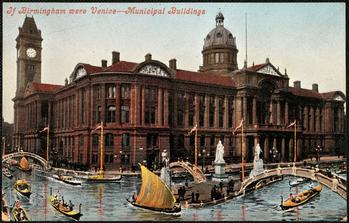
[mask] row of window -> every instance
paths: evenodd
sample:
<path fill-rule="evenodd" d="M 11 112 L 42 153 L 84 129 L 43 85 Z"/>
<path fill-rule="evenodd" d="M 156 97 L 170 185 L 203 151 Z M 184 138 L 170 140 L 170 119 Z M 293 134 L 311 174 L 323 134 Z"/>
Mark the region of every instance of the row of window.
<path fill-rule="evenodd" d="M 208 137 L 204 134 L 202 134 L 198 136 L 198 145 L 201 147 L 207 146 L 206 141 L 206 137 Z M 178 146 L 183 147 L 184 147 L 184 140 L 185 136 L 181 134 L 182 135 L 178 135 Z M 210 135 L 210 145 L 211 147 L 216 146 L 216 138 L 217 136 L 213 134 L 214 135 Z M 190 136 L 189 145 L 191 146 L 195 146 L 195 136 L 193 135 Z M 220 135 L 219 137 L 219 141 L 220 139 L 223 145 L 224 143 L 225 137 L 223 136 L 225 135 Z M 232 146 L 232 136 L 229 136 L 228 141 L 229 139 L 229 146 Z"/>
<path fill-rule="evenodd" d="M 107 86 L 106 84 L 105 92 L 106 98 L 111 99 L 117 98 L 116 97 L 116 85 L 114 84 L 108 84 Z M 121 98 L 122 99 L 130 99 L 130 85 L 128 84 L 122 84 L 120 88 Z M 94 85 L 93 88 L 93 98 L 97 100 L 102 98 L 101 91 L 101 85 Z"/>
<path fill-rule="evenodd" d="M 113 146 L 114 144 L 114 138 L 113 134 L 109 133 L 106 133 L 104 137 L 104 145 L 107 146 Z M 123 133 L 121 137 L 121 144 L 123 148 L 126 147 L 128 147 L 130 144 L 130 134 L 128 133 Z M 99 141 L 100 135 L 97 134 L 93 134 L 92 138 L 92 142 L 93 146 L 95 146 L 99 145 Z"/>

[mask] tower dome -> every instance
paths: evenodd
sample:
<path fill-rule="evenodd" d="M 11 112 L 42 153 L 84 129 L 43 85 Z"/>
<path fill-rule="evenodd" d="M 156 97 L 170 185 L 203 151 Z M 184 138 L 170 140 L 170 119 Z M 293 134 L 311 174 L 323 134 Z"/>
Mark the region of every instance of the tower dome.
<path fill-rule="evenodd" d="M 224 27 L 224 16 L 220 11 L 216 16 L 215 20 L 216 22 L 216 27 L 209 32 L 206 36 L 204 40 L 203 51 L 202 50 L 203 58 L 203 65 L 200 69 L 200 71 L 215 71 L 223 73 L 228 73 L 231 71 L 238 69 L 236 59 L 237 54 L 236 39 L 229 30 Z"/>

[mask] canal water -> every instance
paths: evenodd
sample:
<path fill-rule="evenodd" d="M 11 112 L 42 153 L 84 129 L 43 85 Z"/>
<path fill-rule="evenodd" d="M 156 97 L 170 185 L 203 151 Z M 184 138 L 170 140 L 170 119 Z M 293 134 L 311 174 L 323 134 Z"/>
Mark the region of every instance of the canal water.
<path fill-rule="evenodd" d="M 149 213 L 139 210 L 132 209 L 127 203 L 125 199 L 130 198 L 134 191 L 140 188 L 141 181 L 141 177 L 124 177 L 122 183 L 102 184 L 83 184 L 80 186 L 74 186 L 68 185 L 51 178 L 43 176 L 34 171 L 31 175 L 16 171 L 12 180 L 2 177 L 2 187 L 9 205 L 13 204 L 18 195 L 13 191 L 12 187 L 16 179 L 26 178 L 31 184 L 33 193 L 29 200 L 21 199 L 21 203 L 28 212 L 32 220 L 41 221 L 69 221 L 71 219 L 59 213 L 51 207 L 48 200 L 51 187 L 54 193 L 58 191 L 64 196 L 64 200 L 68 202 L 70 200 L 74 203 L 76 208 L 82 203 L 82 210 L 83 215 L 79 220 L 86 221 L 139 221 L 152 220 L 175 221 L 220 221 L 224 220 L 237 221 L 271 221 L 275 220 L 279 221 L 283 220 L 290 221 L 338 221 L 347 214 L 347 202 L 324 186 L 320 195 L 305 205 L 291 211 L 282 211 L 279 206 L 281 199 L 281 194 L 286 199 L 290 193 L 296 194 L 296 188 L 289 189 L 289 181 L 294 178 L 285 176 L 284 180 L 263 188 L 259 190 L 247 193 L 243 196 L 231 200 L 223 204 L 200 209 L 183 209 L 181 217 L 175 217 Z M 306 189 L 307 184 L 297 187 L 298 192 Z M 317 185 L 316 181 L 312 184 Z"/>

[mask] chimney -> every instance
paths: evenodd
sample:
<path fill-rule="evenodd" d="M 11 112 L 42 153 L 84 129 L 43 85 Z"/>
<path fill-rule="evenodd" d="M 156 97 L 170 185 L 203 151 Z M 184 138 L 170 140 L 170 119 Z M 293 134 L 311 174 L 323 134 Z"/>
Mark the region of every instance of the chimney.
<path fill-rule="evenodd" d="M 145 61 L 149 61 L 152 60 L 152 55 L 149 53 L 145 55 Z"/>
<path fill-rule="evenodd" d="M 120 53 L 116 51 L 113 51 L 112 54 L 112 64 L 116 63 L 120 61 Z"/>
<path fill-rule="evenodd" d="M 107 60 L 101 60 L 102 67 L 105 68 L 107 67 Z"/>
<path fill-rule="evenodd" d="M 301 81 L 294 81 L 294 88 L 301 88 Z"/>
<path fill-rule="evenodd" d="M 314 83 L 313 85 L 312 83 L 312 90 L 318 92 L 319 92 L 318 89 L 318 84 Z"/>
<path fill-rule="evenodd" d="M 169 67 L 174 70 L 178 69 L 177 68 L 176 65 L 176 59 L 173 59 L 169 60 Z"/>

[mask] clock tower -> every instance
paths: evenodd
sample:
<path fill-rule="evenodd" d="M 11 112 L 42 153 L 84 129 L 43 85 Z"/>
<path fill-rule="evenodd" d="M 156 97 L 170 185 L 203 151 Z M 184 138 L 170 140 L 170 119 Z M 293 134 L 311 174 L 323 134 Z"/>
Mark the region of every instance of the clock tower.
<path fill-rule="evenodd" d="M 17 59 L 17 84 L 16 97 L 23 97 L 24 93 L 26 87 L 29 82 L 34 82 L 41 83 L 41 60 L 42 42 L 41 31 L 37 27 L 33 17 L 26 17 L 22 26 L 23 27 L 19 27 L 19 33 L 16 39 Z"/>

